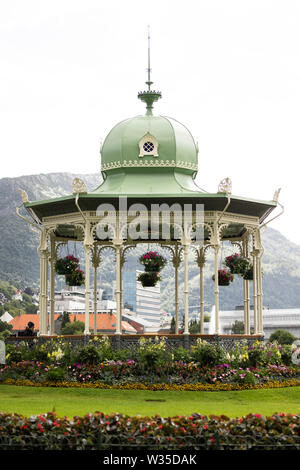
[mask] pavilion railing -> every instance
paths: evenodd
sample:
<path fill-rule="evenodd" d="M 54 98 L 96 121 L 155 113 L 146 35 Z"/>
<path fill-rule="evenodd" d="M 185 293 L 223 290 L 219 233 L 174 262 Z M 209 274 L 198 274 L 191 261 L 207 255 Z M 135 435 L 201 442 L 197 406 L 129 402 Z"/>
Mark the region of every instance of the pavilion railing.
<path fill-rule="evenodd" d="M 5 339 L 6 344 L 16 344 L 22 341 L 31 344 L 41 344 L 51 340 L 63 339 L 69 342 L 73 347 L 85 345 L 89 343 L 92 338 L 105 336 L 109 338 L 114 349 L 125 349 L 137 346 L 142 337 L 147 338 L 164 337 L 166 346 L 169 349 L 173 349 L 181 346 L 188 349 L 195 344 L 198 339 L 214 344 L 219 345 L 226 351 L 230 351 L 234 347 L 237 342 L 246 341 L 248 346 L 251 346 L 254 342 L 263 340 L 263 337 L 259 335 L 210 335 L 192 334 L 188 335 L 178 334 L 180 335 L 172 334 L 126 334 L 122 335 L 108 334 L 101 334 L 97 335 L 75 335 L 53 336 L 23 337 L 25 336 L 10 336 Z"/>

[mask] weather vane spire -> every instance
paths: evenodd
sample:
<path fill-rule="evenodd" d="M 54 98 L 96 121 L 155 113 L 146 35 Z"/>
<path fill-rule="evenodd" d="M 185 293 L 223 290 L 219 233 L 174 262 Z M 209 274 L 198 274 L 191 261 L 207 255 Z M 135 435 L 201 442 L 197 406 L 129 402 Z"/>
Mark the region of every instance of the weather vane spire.
<path fill-rule="evenodd" d="M 161 96 L 161 92 L 159 92 L 151 90 L 151 86 L 153 83 L 151 80 L 151 76 L 150 55 L 150 26 L 148 26 L 148 66 L 147 71 L 148 79 L 145 83 L 149 86 L 147 91 L 139 92 L 138 94 L 138 98 L 145 102 L 147 106 L 146 105 L 147 110 L 146 114 L 148 115 L 152 115 L 153 103 L 158 100 Z"/>
<path fill-rule="evenodd" d="M 151 86 L 153 82 L 151 82 L 151 74 L 150 57 L 150 27 L 148 24 L 148 70 L 147 68 L 148 76 L 148 81 L 145 83 L 148 84 L 148 88 L 150 91 Z"/>

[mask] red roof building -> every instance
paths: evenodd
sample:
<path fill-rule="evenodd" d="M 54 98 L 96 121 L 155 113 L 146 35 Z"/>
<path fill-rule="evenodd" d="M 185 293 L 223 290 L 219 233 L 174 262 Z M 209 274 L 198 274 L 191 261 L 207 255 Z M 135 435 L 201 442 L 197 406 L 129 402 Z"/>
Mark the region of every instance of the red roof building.
<path fill-rule="evenodd" d="M 35 332 L 39 331 L 40 314 L 22 314 L 13 318 L 13 319 L 8 323 L 13 326 L 13 333 L 17 333 L 21 331 L 24 331 L 28 323 L 29 322 L 33 322 Z M 97 314 L 97 333 L 110 334 L 115 333 L 116 329 L 116 315 L 112 313 L 105 313 L 101 314 Z M 136 334 L 137 330 L 131 325 L 127 321 L 122 321 L 122 334 Z M 76 320 L 84 323 L 85 319 L 85 313 L 73 313 L 68 315 L 71 323 Z M 94 314 L 89 314 L 89 328 L 92 333 L 94 329 Z M 54 314 L 54 322 L 59 326 L 60 321 L 62 318 L 62 314 Z M 59 331 L 56 332 L 59 334 Z"/>

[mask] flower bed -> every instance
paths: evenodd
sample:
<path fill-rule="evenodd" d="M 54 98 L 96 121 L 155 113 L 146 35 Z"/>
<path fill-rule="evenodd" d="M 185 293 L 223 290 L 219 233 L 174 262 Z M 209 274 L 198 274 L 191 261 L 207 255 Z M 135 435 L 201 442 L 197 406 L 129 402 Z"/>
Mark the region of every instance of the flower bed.
<path fill-rule="evenodd" d="M 225 416 L 213 416 L 209 417 L 197 414 L 164 418 L 159 416 L 151 417 L 131 417 L 120 414 L 113 414 L 107 415 L 98 412 L 71 419 L 57 417 L 54 412 L 27 418 L 19 415 L 4 413 L 0 413 L 0 445 L 2 449 L 63 450 L 120 450 L 124 449 L 145 450 L 165 450 L 185 449 L 202 450 L 221 449 L 232 450 L 285 449 L 292 450 L 300 448 L 300 416 L 282 413 L 267 417 L 256 414 L 250 414 L 241 418 L 229 418 Z"/>
<path fill-rule="evenodd" d="M 200 340 L 189 350 L 182 348 L 167 351 L 164 339 L 156 340 L 141 338 L 139 346 L 133 350 L 123 350 L 113 351 L 107 338 L 101 339 L 94 339 L 87 345 L 73 349 L 61 339 L 56 342 L 50 342 L 30 348 L 24 345 L 8 347 L 7 364 L 0 368 L 0 383 L 21 383 L 28 382 L 39 385 L 52 384 L 52 385 L 67 384 L 71 386 L 85 384 L 96 386 L 131 387 L 136 388 L 140 386 L 150 389 L 155 386 L 175 387 L 188 387 L 196 385 L 200 390 L 202 386 L 207 386 L 220 390 L 224 385 L 224 390 L 236 387 L 266 386 L 273 383 L 287 384 L 291 380 L 298 385 L 300 378 L 300 367 L 292 362 L 293 346 L 280 346 L 276 343 L 264 344 L 259 342 L 250 347 L 241 341 L 229 353 L 225 353 L 221 347 Z"/>

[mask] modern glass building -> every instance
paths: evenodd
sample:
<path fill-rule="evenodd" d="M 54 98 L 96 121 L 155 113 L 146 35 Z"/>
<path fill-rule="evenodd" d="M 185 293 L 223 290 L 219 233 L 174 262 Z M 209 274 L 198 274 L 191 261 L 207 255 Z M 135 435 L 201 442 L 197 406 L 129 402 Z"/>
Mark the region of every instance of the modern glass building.
<path fill-rule="evenodd" d="M 160 285 L 153 287 L 143 287 L 141 283 L 137 279 L 138 271 L 123 271 L 123 303 L 124 307 L 136 312 L 137 316 L 146 320 L 157 326 L 157 331 L 160 327 L 161 319 L 160 294 Z"/>

